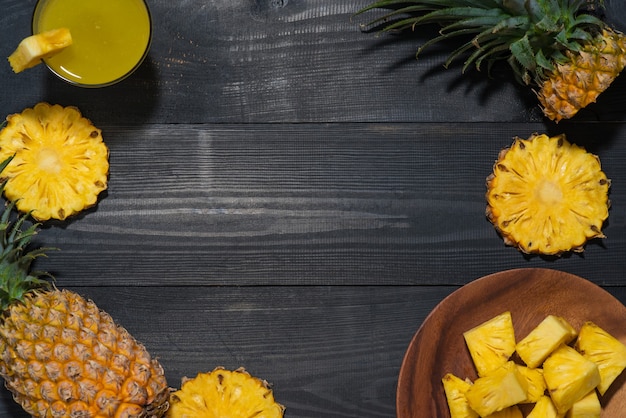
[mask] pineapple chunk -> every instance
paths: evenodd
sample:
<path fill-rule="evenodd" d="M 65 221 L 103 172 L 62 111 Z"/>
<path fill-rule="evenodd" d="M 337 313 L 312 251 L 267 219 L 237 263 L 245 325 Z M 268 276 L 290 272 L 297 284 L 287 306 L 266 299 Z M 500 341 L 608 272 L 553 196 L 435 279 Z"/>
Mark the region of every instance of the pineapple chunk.
<path fill-rule="evenodd" d="M 446 397 L 450 412 L 451 418 L 479 418 L 478 414 L 470 408 L 467 400 L 465 394 L 472 384 L 450 373 L 447 373 L 442 380 Z"/>
<path fill-rule="evenodd" d="M 571 409 L 566 413 L 565 418 L 600 418 L 601 414 L 601 405 L 597 395 L 596 391 L 594 390 L 573 405 Z"/>
<path fill-rule="evenodd" d="M 589 360 L 584 357 L 574 349 L 566 345 L 562 345 L 549 356 L 543 364 L 544 376 L 547 388 L 559 413 L 564 414 L 578 401 L 590 392 L 599 384 L 601 380 L 599 370 L 595 363 Z"/>
<path fill-rule="evenodd" d="M 532 369 L 521 365 L 517 365 L 518 372 L 524 377 L 527 383 L 527 399 L 522 403 L 535 403 L 544 395 L 546 388 L 545 380 L 543 376 L 543 370 L 538 368 Z"/>
<path fill-rule="evenodd" d="M 510 407 L 494 413 L 484 418 L 523 418 L 523 414 L 518 406 L 512 406 Z"/>
<path fill-rule="evenodd" d="M 59 52 L 72 44 L 72 38 L 69 29 L 65 28 L 61 28 L 51 30 L 30 36 L 22 40 L 15 51 L 8 57 L 9 62 L 14 72 L 18 73 L 24 70 L 35 66 L 39 64 L 43 58 L 49 57 Z"/>
<path fill-rule="evenodd" d="M 538 399 L 538 400 L 533 408 L 529 414 L 526 418 L 561 418 L 564 416 L 558 413 L 556 408 L 550 397 L 545 395 Z"/>
<path fill-rule="evenodd" d="M 507 311 L 465 332 L 463 335 L 479 376 L 484 376 L 506 363 L 515 350 L 515 338 L 512 320 L 511 313 Z"/>
<path fill-rule="evenodd" d="M 573 340 L 576 336 L 576 332 L 572 326 L 564 319 L 560 317 L 552 315 L 548 315 L 544 320 L 516 345 L 516 350 L 521 359 L 525 362 L 528 367 L 534 368 L 539 367 L 550 354 L 553 351 L 562 344 L 567 344 Z"/>
<path fill-rule="evenodd" d="M 466 390 L 466 397 L 470 407 L 482 417 L 486 417 L 494 413 L 522 402 L 526 400 L 527 394 L 527 385 L 526 380 L 519 372 L 515 363 L 510 361 L 499 368 L 493 371 L 487 375 L 479 378 Z"/>
<path fill-rule="evenodd" d="M 584 357 L 593 362 L 598 366 L 601 379 L 598 390 L 602 396 L 613 382 L 622 372 L 626 366 L 626 346 L 607 332 L 592 322 L 588 321 L 581 328 L 575 347 Z"/>

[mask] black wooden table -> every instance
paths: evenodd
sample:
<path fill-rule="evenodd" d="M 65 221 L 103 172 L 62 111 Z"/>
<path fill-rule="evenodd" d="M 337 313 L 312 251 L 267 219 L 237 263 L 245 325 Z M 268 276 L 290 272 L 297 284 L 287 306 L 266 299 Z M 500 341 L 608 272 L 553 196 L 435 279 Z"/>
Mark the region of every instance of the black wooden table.
<path fill-rule="evenodd" d="M 409 36 L 379 36 L 363 33 L 352 13 L 370 3 L 366 0 L 149 0 L 155 32 L 149 58 L 133 76 L 118 85 L 101 89 L 80 89 L 61 82 L 42 65 L 15 76 L 7 63 L 0 65 L 0 114 L 16 113 L 41 101 L 76 106 L 101 129 L 110 151 L 110 184 L 96 207 L 66 222 L 45 224 L 37 238 L 39 244 L 61 248 L 35 266 L 53 272 L 58 287 L 71 288 L 90 298 L 122 324 L 164 364 L 170 386 L 179 387 L 181 378 L 220 366 L 245 369 L 273 383 L 276 399 L 287 407 L 286 417 L 394 417 L 397 376 L 407 345 L 429 312 L 448 294 L 481 276 L 516 267 L 544 267 L 576 274 L 602 286 L 626 303 L 626 77 L 621 77 L 592 105 L 573 120 L 554 124 L 543 119 L 532 90 L 514 84 L 506 67 L 497 68 L 491 78 L 473 70 L 463 76 L 458 65 L 443 69 L 446 52 L 436 46 L 415 61 L 415 48 L 432 29 Z M 584 253 L 557 258 L 527 257 L 505 245 L 485 217 L 485 180 L 500 149 L 511 144 L 513 136 L 528 137 L 532 132 L 561 133 L 599 156 L 612 183 L 610 220 L 603 229 L 608 238 L 588 244 Z M 3 29 L 0 55 L 8 56 L 22 37 L 28 36 L 34 0 L 3 0 L 0 25 Z M 25 417 L 5 389 L 0 396 L 0 417 Z"/>

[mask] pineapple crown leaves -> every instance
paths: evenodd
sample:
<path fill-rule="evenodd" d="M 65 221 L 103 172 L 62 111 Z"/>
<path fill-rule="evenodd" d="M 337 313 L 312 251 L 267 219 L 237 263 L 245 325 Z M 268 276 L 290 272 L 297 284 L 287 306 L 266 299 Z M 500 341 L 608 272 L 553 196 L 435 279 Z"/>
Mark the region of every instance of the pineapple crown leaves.
<path fill-rule="evenodd" d="M 31 270 L 31 264 L 37 257 L 44 256 L 48 248 L 40 248 L 32 250 L 26 249 L 37 232 L 38 224 L 34 224 L 27 228 L 23 227 L 28 215 L 21 216 L 14 220 L 11 215 L 15 206 L 15 202 L 9 202 L 3 210 L 0 216 L 0 313 L 5 312 L 8 307 L 18 301 L 22 301 L 29 292 L 35 289 L 44 288 L 50 285 L 48 281 L 40 278 L 48 274 Z M 9 164 L 13 157 L 9 157 L 0 164 L 0 173 Z M 3 192 L 6 180 L 2 180 L 0 184 L 0 196 Z"/>
<path fill-rule="evenodd" d="M 362 25 L 363 30 L 368 28 L 383 32 L 413 30 L 419 25 L 437 23 L 442 26 L 437 36 L 425 42 L 417 51 L 417 57 L 426 48 L 440 41 L 462 36 L 471 38 L 449 54 L 445 67 L 462 56 L 466 57 L 463 66 L 463 72 L 473 65 L 479 70 L 486 62 L 489 70 L 496 61 L 507 61 L 512 68 L 518 80 L 524 84 L 541 83 L 546 73 L 554 70 L 555 65 L 567 61 L 567 53 L 579 51 L 584 43 L 588 42 L 605 27 L 605 22 L 587 12 L 589 5 L 603 7 L 603 0 L 379 0 L 356 12 L 355 16 L 376 9 L 391 9 L 385 14 Z"/>

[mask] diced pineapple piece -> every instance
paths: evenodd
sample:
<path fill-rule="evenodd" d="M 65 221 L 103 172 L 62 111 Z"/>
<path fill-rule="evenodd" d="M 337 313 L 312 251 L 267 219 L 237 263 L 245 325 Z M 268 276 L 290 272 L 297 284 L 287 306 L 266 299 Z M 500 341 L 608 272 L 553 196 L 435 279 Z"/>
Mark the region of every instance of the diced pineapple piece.
<path fill-rule="evenodd" d="M 484 418 L 523 418 L 523 414 L 518 406 L 512 406 L 499 411 L 494 413 Z"/>
<path fill-rule="evenodd" d="M 601 405 L 595 390 L 594 390 L 573 405 L 566 413 L 565 418 L 600 418 L 601 414 Z"/>
<path fill-rule="evenodd" d="M 527 385 L 527 399 L 522 403 L 535 403 L 544 395 L 546 388 L 545 381 L 543 375 L 543 370 L 538 368 L 531 369 L 531 368 L 521 365 L 517 365 L 518 372 L 526 379 Z"/>
<path fill-rule="evenodd" d="M 72 44 L 72 38 L 69 29 L 65 28 L 61 28 L 51 30 L 30 36 L 22 40 L 15 51 L 8 57 L 9 62 L 14 72 L 18 73 L 24 70 L 35 66 L 39 64 L 43 58 L 46 58 L 55 54 Z"/>
<path fill-rule="evenodd" d="M 529 414 L 526 418 L 561 418 L 564 416 L 558 413 L 556 408 L 552 400 L 549 396 L 543 395 L 545 396 L 540 397 L 533 408 Z"/>
<path fill-rule="evenodd" d="M 597 365 L 600 373 L 601 381 L 597 388 L 602 396 L 613 382 L 622 372 L 626 367 L 626 346 L 621 342 L 604 330 L 592 322 L 588 321 L 581 328 L 575 347 L 583 356 Z"/>
<path fill-rule="evenodd" d="M 465 394 L 472 384 L 450 373 L 447 373 L 442 380 L 446 397 L 450 412 L 451 418 L 479 418 L 478 414 L 470 408 L 467 400 Z"/>
<path fill-rule="evenodd" d="M 511 314 L 507 311 L 465 332 L 463 335 L 479 376 L 484 376 L 506 363 L 515 350 L 515 337 Z"/>
<path fill-rule="evenodd" d="M 516 350 L 518 354 L 528 367 L 534 368 L 539 367 L 550 354 L 553 351 L 562 344 L 567 344 L 573 340 L 576 336 L 576 332 L 572 326 L 563 318 L 553 315 L 548 315 L 544 320 L 516 345 Z"/>
<path fill-rule="evenodd" d="M 479 378 L 466 390 L 466 397 L 470 407 L 482 417 L 484 417 L 524 401 L 527 396 L 527 384 L 525 379 L 519 372 L 515 363 L 510 361 L 499 368 L 491 372 L 487 375 Z"/>
<path fill-rule="evenodd" d="M 580 400 L 597 386 L 601 381 L 599 370 L 595 363 L 585 358 L 573 348 L 566 345 L 562 345 L 548 357 L 543 364 L 544 376 L 547 388 L 559 413 L 564 414 L 572 407 L 574 403 Z"/>

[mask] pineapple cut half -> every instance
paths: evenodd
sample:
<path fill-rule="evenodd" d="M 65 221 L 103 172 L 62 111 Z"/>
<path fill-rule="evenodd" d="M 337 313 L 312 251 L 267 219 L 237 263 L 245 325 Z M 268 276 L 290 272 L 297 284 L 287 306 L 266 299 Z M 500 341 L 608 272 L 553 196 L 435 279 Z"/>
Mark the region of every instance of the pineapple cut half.
<path fill-rule="evenodd" d="M 483 376 L 507 363 L 510 357 L 515 351 L 515 336 L 511 313 L 508 311 L 494 317 L 475 327 L 465 332 L 463 336 L 479 376 Z"/>
<path fill-rule="evenodd" d="M 22 40 L 15 51 L 7 58 L 14 72 L 19 73 L 29 68 L 31 68 L 41 63 L 43 58 L 47 58 L 58 53 L 72 44 L 72 37 L 69 29 L 65 28 L 54 29 L 30 36 Z"/>
<path fill-rule="evenodd" d="M 549 137 L 544 134 L 534 134 L 528 139 L 515 138 L 513 145 L 501 151 L 491 173 L 486 180 L 487 190 L 486 197 L 487 201 L 486 216 L 500 234 L 507 245 L 516 246 L 521 252 L 548 255 L 559 255 L 568 251 L 582 252 L 584 244 L 591 238 L 606 238 L 600 229 L 608 216 L 610 203 L 608 196 L 610 181 L 602 170 L 599 158 L 580 147 L 567 141 L 564 135 Z"/>
<path fill-rule="evenodd" d="M 167 413 L 166 418 L 213 418 L 236 417 L 275 418 L 283 418 L 285 407 L 275 401 L 272 390 L 267 382 L 252 376 L 242 368 L 232 371 L 219 367 L 208 373 L 200 373 L 193 379 L 184 378 L 181 389 L 172 393 L 170 397 L 170 407 Z"/>
<path fill-rule="evenodd" d="M 516 352 L 528 367 L 533 368 L 539 367 L 548 356 L 557 348 L 562 344 L 568 344 L 575 338 L 577 334 L 573 327 L 563 318 L 553 315 L 548 315 L 544 320 L 516 345 Z"/>
<path fill-rule="evenodd" d="M 35 220 L 44 221 L 52 218 L 62 220 L 94 205 L 100 192 L 107 188 L 109 164 L 108 160 L 109 150 L 103 141 L 101 130 L 97 128 L 74 107 L 63 107 L 42 102 L 17 114 L 8 116 L 6 125 L 0 132 L 0 161 L 13 156 L 12 160 L 2 173 L 3 178 L 7 180 L 3 191 L 7 199 L 15 202 L 18 210 L 25 213 L 30 213 Z"/>
<path fill-rule="evenodd" d="M 566 345 L 562 345 L 549 356 L 543 364 L 544 376 L 548 391 L 559 413 L 564 414 L 576 403 L 596 388 L 601 379 L 599 370 L 595 363 L 587 359 L 573 348 Z"/>
<path fill-rule="evenodd" d="M 593 362 L 598 366 L 601 379 L 600 383 L 597 388 L 601 395 L 605 394 L 609 387 L 622 372 L 626 367 L 626 346 L 614 337 L 591 321 L 587 321 L 581 328 L 575 347 L 584 357 Z"/>

